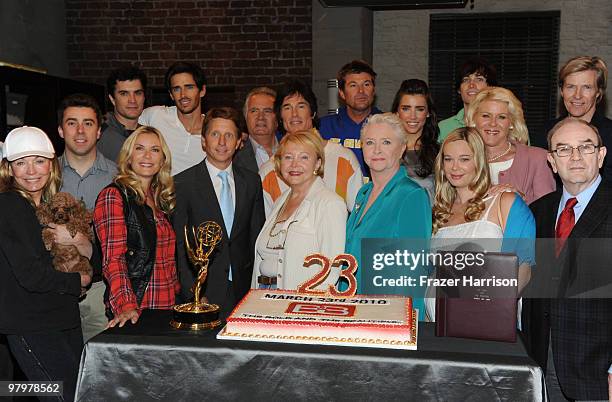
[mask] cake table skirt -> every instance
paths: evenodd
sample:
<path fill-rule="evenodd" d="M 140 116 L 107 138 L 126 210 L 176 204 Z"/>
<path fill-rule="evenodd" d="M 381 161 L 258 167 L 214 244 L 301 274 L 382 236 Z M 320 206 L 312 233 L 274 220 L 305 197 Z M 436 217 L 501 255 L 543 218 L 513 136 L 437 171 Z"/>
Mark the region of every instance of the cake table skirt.
<path fill-rule="evenodd" d="M 526 354 L 520 341 L 515 344 L 435 337 L 433 324 L 419 324 L 419 350 L 415 351 L 348 347 L 229 341 L 215 340 L 217 330 L 200 332 L 176 330 L 170 327 L 171 311 L 145 311 L 137 324 L 109 330 L 94 338 L 85 346 L 82 356 L 76 396 L 78 401 L 217 400 L 403 400 L 448 401 L 483 400 L 538 401 L 544 399 L 544 383 L 542 371 Z"/>

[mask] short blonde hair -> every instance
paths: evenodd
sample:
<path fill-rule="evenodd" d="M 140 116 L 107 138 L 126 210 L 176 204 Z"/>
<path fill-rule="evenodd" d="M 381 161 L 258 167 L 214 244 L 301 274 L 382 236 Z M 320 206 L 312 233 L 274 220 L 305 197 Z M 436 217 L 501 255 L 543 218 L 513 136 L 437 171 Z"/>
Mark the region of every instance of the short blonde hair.
<path fill-rule="evenodd" d="M 436 233 L 442 225 L 448 222 L 457 193 L 455 187 L 453 187 L 444 174 L 444 150 L 446 145 L 452 142 L 459 141 L 466 141 L 474 156 L 474 162 L 476 166 L 476 175 L 469 185 L 469 189 L 475 192 L 474 198 L 470 199 L 464 215 L 466 222 L 473 221 L 479 219 L 485 208 L 483 199 L 491 184 L 489 169 L 486 157 L 485 146 L 481 136 L 475 128 L 467 127 L 463 127 L 453 131 L 446 137 L 436 158 L 435 165 L 435 191 L 434 204 L 432 209 L 433 221 L 432 233 Z"/>
<path fill-rule="evenodd" d="M 173 211 L 176 204 L 175 191 L 173 179 L 171 175 L 171 154 L 162 134 L 155 128 L 148 126 L 141 126 L 130 135 L 125 141 L 119 153 L 117 166 L 118 172 L 113 182 L 120 187 L 130 191 L 136 196 L 136 199 L 139 204 L 144 204 L 146 197 L 142 188 L 138 177 L 131 167 L 130 160 L 134 151 L 136 140 L 140 134 L 152 134 L 158 137 L 164 158 L 160 170 L 154 177 L 151 183 L 156 207 L 168 215 Z"/>
<path fill-rule="evenodd" d="M 481 104 L 486 101 L 498 101 L 506 104 L 510 115 L 510 120 L 513 127 L 509 132 L 508 139 L 523 144 L 528 144 L 529 140 L 529 136 L 527 126 L 525 122 L 524 115 L 521 103 L 511 91 L 505 88 L 499 87 L 490 87 L 482 90 L 470 104 L 466 111 L 465 116 L 466 126 L 475 127 L 475 117 Z"/>
<path fill-rule="evenodd" d="M 30 202 L 34 206 L 36 206 L 30 194 L 17 183 L 13 175 L 11 175 L 11 164 L 19 160 L 18 159 L 10 163 L 5 157 L 0 163 L 0 192 L 15 191 Z M 51 164 L 50 175 L 48 180 L 42 190 L 41 203 L 49 202 L 61 187 L 62 179 L 61 171 L 57 157 L 51 158 L 53 159 L 45 158 L 50 160 Z"/>
<path fill-rule="evenodd" d="M 404 145 L 408 143 L 408 134 L 405 130 L 404 126 L 401 120 L 396 113 L 389 112 L 385 113 L 377 114 L 369 116 L 363 125 L 360 132 L 360 138 L 362 141 L 366 129 L 369 125 L 378 124 L 385 124 L 389 125 L 397 136 L 400 141 Z"/>
<path fill-rule="evenodd" d="M 316 156 L 321 162 L 320 166 L 316 174 L 323 179 L 325 162 L 325 151 L 324 153 L 325 144 L 319 133 L 316 129 L 313 128 L 308 130 L 304 130 L 286 134 L 281 140 L 274 156 L 274 165 L 275 171 L 278 177 L 282 177 L 280 169 L 281 161 L 285 148 L 289 143 L 301 145 L 310 148 L 314 151 Z"/>

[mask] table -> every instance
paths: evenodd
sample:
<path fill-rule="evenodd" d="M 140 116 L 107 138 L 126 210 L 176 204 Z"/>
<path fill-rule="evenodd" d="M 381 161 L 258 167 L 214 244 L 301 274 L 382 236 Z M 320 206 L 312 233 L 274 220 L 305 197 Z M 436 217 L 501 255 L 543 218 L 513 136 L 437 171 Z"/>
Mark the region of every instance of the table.
<path fill-rule="evenodd" d="M 453 338 L 434 337 L 434 324 L 420 323 L 417 351 L 236 341 L 223 341 L 215 339 L 216 331 L 194 332 L 173 329 L 168 324 L 171 318 L 170 311 L 144 311 L 138 324 L 109 330 L 97 336 L 85 345 L 81 360 L 77 391 L 77 401 L 139 401 L 162 400 L 184 401 L 263 400 L 374 400 L 379 401 L 402 400 L 437 401 L 538 401 L 546 399 L 543 372 L 527 355 L 521 341 L 514 344 Z"/>

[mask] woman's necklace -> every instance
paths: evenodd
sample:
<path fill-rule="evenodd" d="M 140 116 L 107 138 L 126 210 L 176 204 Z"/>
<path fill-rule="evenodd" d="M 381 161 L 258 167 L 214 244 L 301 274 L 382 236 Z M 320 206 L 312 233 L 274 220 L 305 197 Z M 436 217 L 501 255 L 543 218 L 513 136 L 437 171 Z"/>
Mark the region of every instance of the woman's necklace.
<path fill-rule="evenodd" d="M 490 163 L 495 161 L 501 158 L 510 152 L 511 148 L 511 144 L 512 143 L 508 142 L 508 146 L 506 150 L 499 154 L 486 160 Z"/>

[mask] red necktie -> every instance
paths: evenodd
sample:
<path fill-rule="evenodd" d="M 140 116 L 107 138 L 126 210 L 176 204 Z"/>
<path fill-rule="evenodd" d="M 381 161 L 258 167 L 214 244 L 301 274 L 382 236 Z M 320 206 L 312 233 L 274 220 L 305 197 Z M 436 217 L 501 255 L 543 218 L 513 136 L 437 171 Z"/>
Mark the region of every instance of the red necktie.
<path fill-rule="evenodd" d="M 573 208 L 577 203 L 577 199 L 575 198 L 568 199 L 564 208 L 559 217 L 556 228 L 556 246 L 555 248 L 556 254 L 558 257 L 562 249 L 575 224 L 575 216 Z"/>

